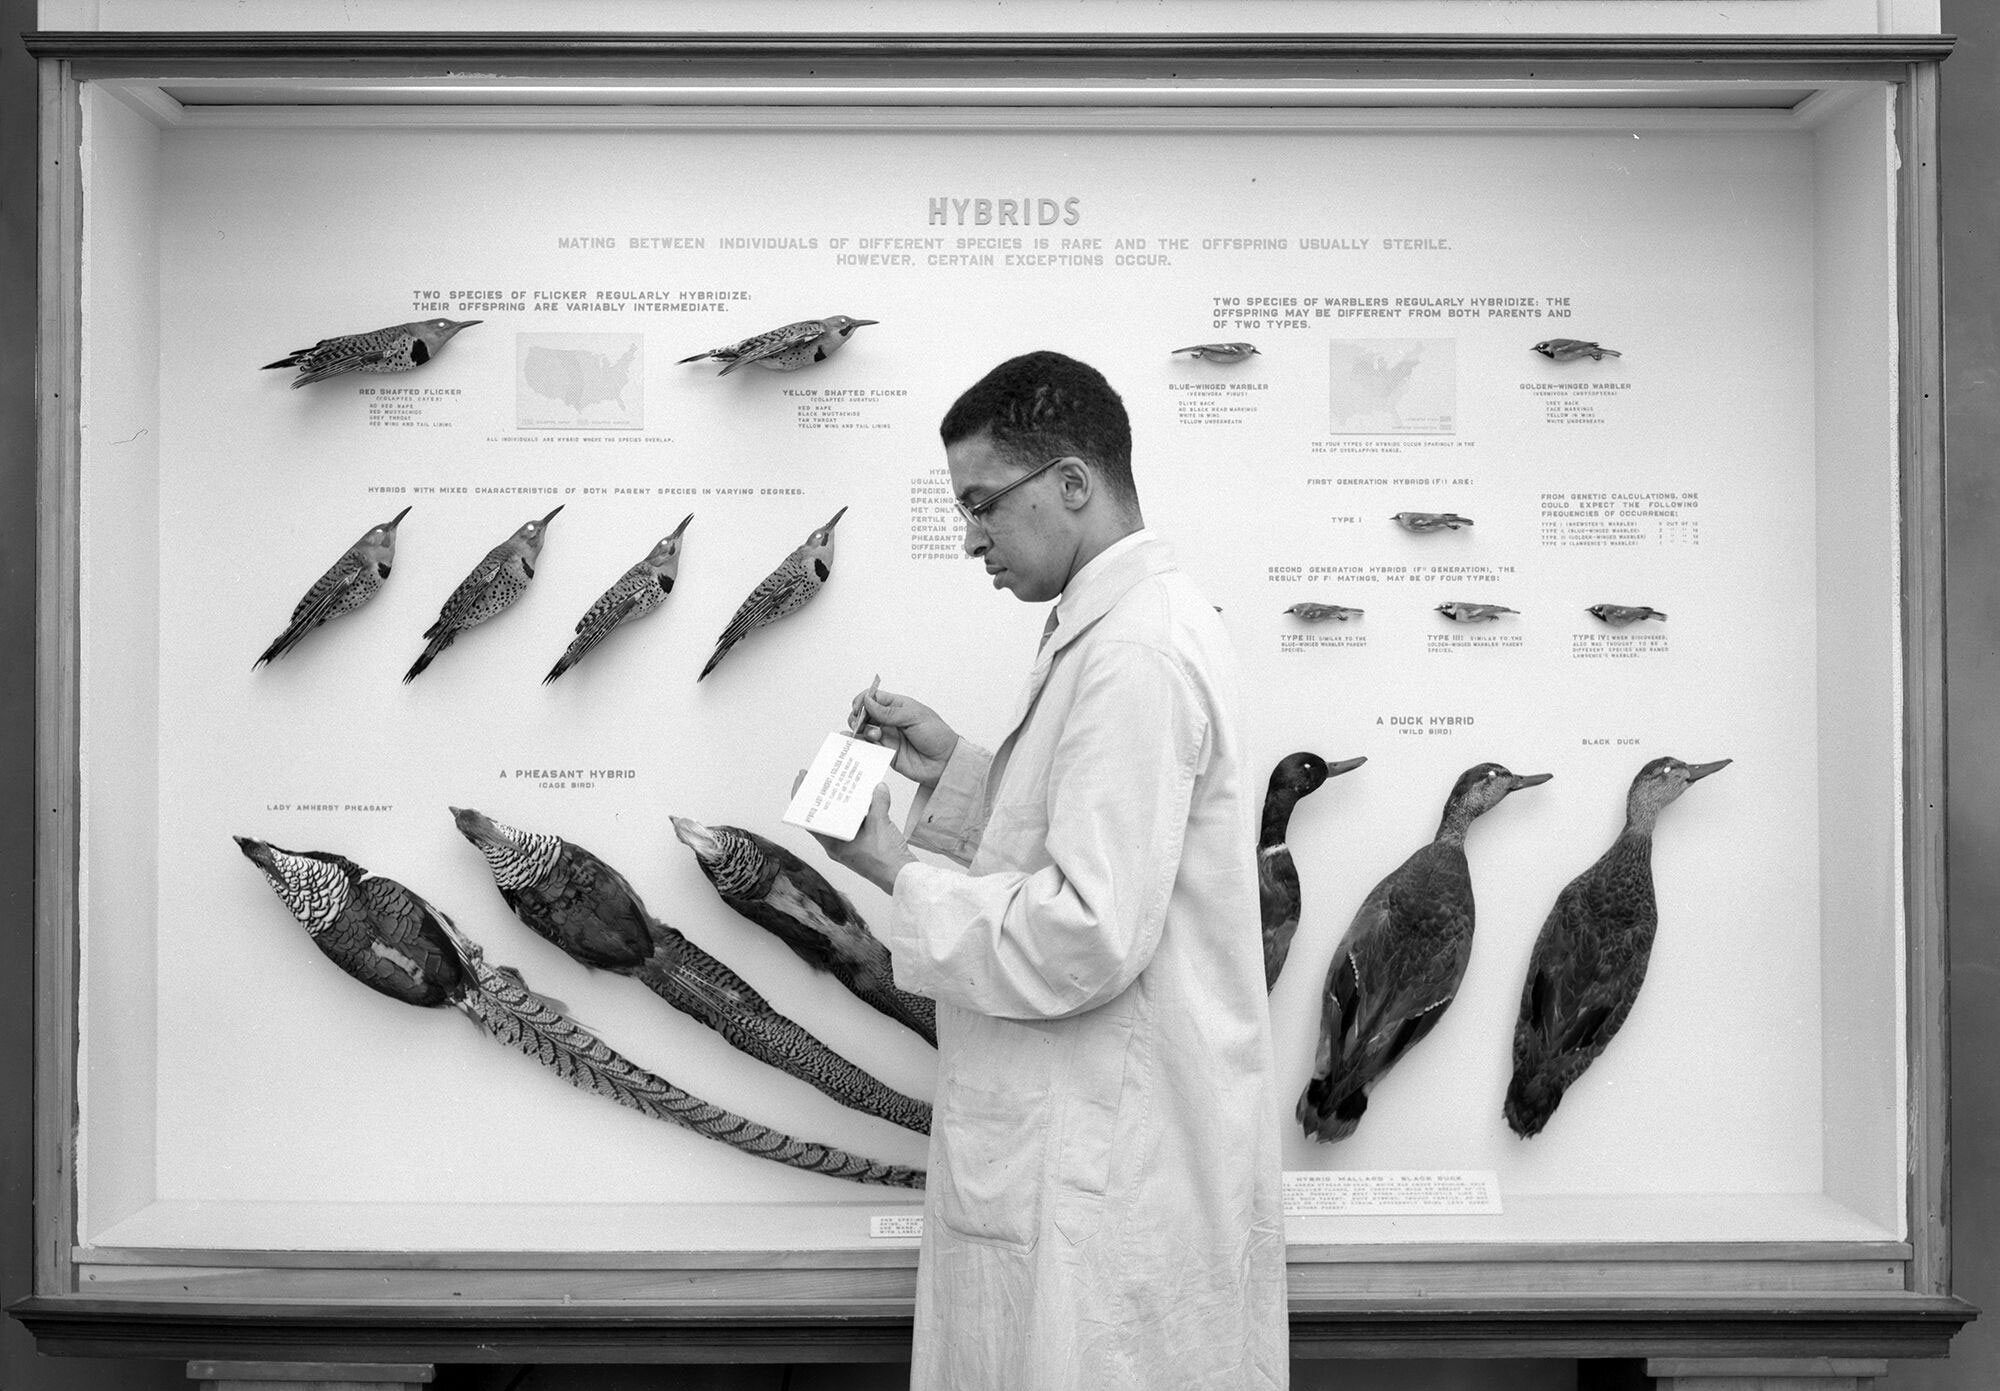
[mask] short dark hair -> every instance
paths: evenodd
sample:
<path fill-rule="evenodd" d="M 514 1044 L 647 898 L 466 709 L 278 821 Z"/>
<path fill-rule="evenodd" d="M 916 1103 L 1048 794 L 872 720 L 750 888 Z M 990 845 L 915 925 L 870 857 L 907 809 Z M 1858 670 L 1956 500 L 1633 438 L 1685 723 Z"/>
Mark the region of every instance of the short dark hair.
<path fill-rule="evenodd" d="M 946 448 L 985 432 L 996 447 L 1025 468 L 1059 455 L 1074 454 L 1092 464 L 1115 501 L 1134 510 L 1139 502 L 1131 470 L 1131 435 L 1129 419 L 1119 395 L 1096 368 L 1054 351 L 1037 351 L 1012 358 L 995 367 L 959 397 L 943 418 L 939 431 Z"/>

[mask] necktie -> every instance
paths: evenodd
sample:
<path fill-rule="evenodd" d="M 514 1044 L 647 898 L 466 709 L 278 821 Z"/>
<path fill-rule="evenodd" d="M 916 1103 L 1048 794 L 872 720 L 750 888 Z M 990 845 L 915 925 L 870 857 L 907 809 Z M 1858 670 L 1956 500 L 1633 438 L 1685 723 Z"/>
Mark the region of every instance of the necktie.
<path fill-rule="evenodd" d="M 1058 611 L 1053 605 L 1048 614 L 1038 645 L 1038 656 L 1045 650 L 1058 625 Z"/>

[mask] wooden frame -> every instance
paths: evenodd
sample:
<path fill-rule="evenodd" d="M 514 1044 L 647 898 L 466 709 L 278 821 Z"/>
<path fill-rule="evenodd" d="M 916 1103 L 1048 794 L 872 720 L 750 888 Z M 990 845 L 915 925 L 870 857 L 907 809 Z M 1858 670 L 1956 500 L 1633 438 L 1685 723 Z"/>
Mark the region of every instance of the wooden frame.
<path fill-rule="evenodd" d="M 43 71 L 43 225 L 37 907 L 37 1293 L 14 1309 L 49 1351 L 91 1355 L 478 1360 L 875 1360 L 899 1355 L 907 1340 L 911 1255 L 901 1250 L 823 1263 L 670 1254 L 657 1261 L 504 1257 L 413 1260 L 397 1272 L 392 1303 L 362 1303 L 340 1260 L 286 1258 L 269 1252 L 212 1253 L 196 1267 L 138 1257 L 113 1298 L 84 1285 L 68 1243 L 76 1225 L 74 1054 L 54 1041 L 76 1038 L 79 662 L 76 639 L 81 282 L 80 82 L 145 79 L 449 84 L 466 62 L 510 80 L 637 81 L 672 102 L 676 86 L 765 84 L 864 90 L 951 70 L 942 86 L 961 92 L 981 83 L 1024 105 L 1056 100 L 1022 86 L 1175 82 L 1249 104 L 1346 83 L 1490 83 L 1527 93 L 1554 81 L 1695 88 L 1742 84 L 1887 83 L 1895 90 L 1899 173 L 1905 822 L 1909 1082 L 1907 1246 L 1505 1247 L 1333 1247 L 1297 1249 L 1292 1320 L 1298 1355 L 1906 1357 L 1940 1355 L 1971 1309 L 1950 1296 L 1944 983 L 1941 364 L 1936 206 L 1936 65 L 1951 47 L 1943 38 L 1728 39 L 967 38 L 81 34 L 32 37 Z M 269 1271 L 306 1268 L 280 1301 L 259 1297 Z M 527 1283 L 558 1271 L 566 1300 L 522 1298 Z M 1713 1292 L 1687 1292 L 1690 1262 Z"/>

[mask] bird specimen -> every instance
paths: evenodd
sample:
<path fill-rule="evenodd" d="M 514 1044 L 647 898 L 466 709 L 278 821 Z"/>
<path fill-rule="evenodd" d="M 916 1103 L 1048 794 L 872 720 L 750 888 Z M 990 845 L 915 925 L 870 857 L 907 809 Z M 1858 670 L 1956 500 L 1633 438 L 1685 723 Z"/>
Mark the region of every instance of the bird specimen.
<path fill-rule="evenodd" d="M 935 1001 L 895 987 L 888 948 L 877 939 L 853 907 L 815 868 L 787 849 L 755 833 L 728 825 L 709 827 L 688 818 L 672 816 L 675 834 L 694 854 L 702 870 L 725 903 L 746 918 L 776 935 L 810 966 L 831 973 L 860 999 L 936 1044 Z"/>
<path fill-rule="evenodd" d="M 1516 790 L 1549 781 L 1551 774 L 1517 775 L 1496 763 L 1482 763 L 1463 772 L 1448 796 L 1436 837 L 1370 890 L 1338 946 L 1327 977 L 1313 1076 L 1295 1110 L 1307 1137 L 1334 1142 L 1354 1132 L 1367 1108 L 1369 1093 L 1393 1065 L 1432 1030 L 1455 996 L 1469 961 L 1474 929 L 1474 895 L 1463 843 L 1472 821 Z"/>
<path fill-rule="evenodd" d="M 824 360 L 840 348 L 857 328 L 880 322 L 837 315 L 799 321 L 679 360 L 682 365 L 711 358 L 726 363 L 717 376 L 727 375 L 741 366 L 753 364 L 771 371 L 792 372 Z"/>
<path fill-rule="evenodd" d="M 607 589 L 575 625 L 576 636 L 543 680 L 545 685 L 554 682 L 615 630 L 630 620 L 648 615 L 663 604 L 675 585 L 682 546 L 682 535 L 692 519 L 692 513 Z"/>
<path fill-rule="evenodd" d="M 1335 621 L 1347 621 L 1362 617 L 1365 610 L 1337 605 L 1302 601 L 1287 608 L 1282 612 L 1308 622 Z"/>
<path fill-rule="evenodd" d="M 1695 782 L 1727 766 L 1731 759 L 1693 765 L 1665 756 L 1645 764 L 1628 789 L 1625 825 L 1605 854 L 1561 890 L 1532 948 L 1513 1039 L 1513 1071 L 1502 1111 L 1510 1127 L 1524 1139 L 1541 1132 L 1566 1091 L 1608 1045 L 1630 1013 L 1645 976 L 1659 919 L 1650 856 L 1658 814 Z"/>
<path fill-rule="evenodd" d="M 1247 342 L 1197 344 L 1173 350 L 1173 354 L 1188 353 L 1196 359 L 1225 364 L 1239 363 L 1254 355 L 1259 355 L 1259 349 Z"/>
<path fill-rule="evenodd" d="M 368 530 L 319 578 L 295 606 L 289 624 L 253 664 L 253 671 L 290 651 L 311 631 L 332 619 L 355 610 L 374 597 L 388 577 L 393 563 L 397 527 L 411 509 L 407 506 L 392 519 Z"/>
<path fill-rule="evenodd" d="M 1284 965 L 1301 916 L 1302 905 L 1301 886 L 1294 859 L 1286 840 L 1290 819 L 1297 802 L 1319 788 L 1328 779 L 1359 767 L 1367 758 L 1359 757 L 1331 764 L 1311 752 L 1301 751 L 1288 755 L 1276 765 L 1269 779 L 1257 847 L 1257 864 L 1261 924 L 1267 991 L 1272 988 Z"/>
<path fill-rule="evenodd" d="M 697 677 L 698 682 L 709 674 L 736 643 L 751 632 L 794 612 L 816 596 L 830 576 L 834 552 L 834 529 L 847 508 L 842 506 L 825 525 L 816 529 L 750 592 L 718 639 L 716 648 Z"/>
<path fill-rule="evenodd" d="M 1454 530 L 1474 525 L 1472 519 L 1453 513 L 1440 513 L 1406 511 L 1393 514 L 1392 519 L 1408 531 L 1421 534 L 1444 530 Z"/>
<path fill-rule="evenodd" d="M 1629 606 L 1605 603 L 1590 606 L 1585 610 L 1606 624 L 1622 627 L 1646 619 L 1667 620 L 1668 614 L 1647 606 Z"/>
<path fill-rule="evenodd" d="M 429 642 L 403 679 L 406 684 L 426 669 L 440 652 L 451 645 L 460 633 L 505 611 L 521 597 L 532 578 L 549 522 L 563 509 L 561 504 L 544 517 L 524 523 L 509 538 L 489 551 L 448 597 L 436 621 L 423 633 Z"/>
<path fill-rule="evenodd" d="M 635 977 L 672 1006 L 721 1034 L 734 1048 L 802 1080 L 843 1104 L 928 1135 L 931 1107 L 888 1087 L 837 1053 L 792 1020 L 773 1009 L 745 980 L 676 930 L 652 917 L 626 878 L 591 852 L 556 835 L 526 832 L 492 820 L 474 809 L 450 808 L 459 831 L 483 855 L 503 899 L 524 924 L 582 964 Z"/>
<path fill-rule="evenodd" d="M 438 910 L 399 882 L 370 874 L 340 855 L 317 851 L 293 852 L 240 835 L 234 839 L 322 951 L 345 972 L 389 997 L 421 1007 L 453 1006 L 494 1038 L 548 1066 L 571 1085 L 761 1157 L 803 1169 L 862 1182 L 914 1188 L 923 1186 L 922 1171 L 874 1162 L 828 1146 L 801 1141 L 702 1101 L 618 1054 L 595 1035 L 528 988 L 516 970 L 486 964 L 482 950 Z"/>
<path fill-rule="evenodd" d="M 1477 623 L 1494 621 L 1502 613 L 1518 613 L 1519 611 L 1502 605 L 1455 601 L 1437 605 L 1435 611 L 1458 623 Z"/>
<path fill-rule="evenodd" d="M 262 371 L 296 366 L 298 374 L 290 384 L 294 389 L 348 372 L 397 373 L 409 371 L 433 359 L 456 333 L 483 321 L 436 318 L 320 340 L 311 347 L 294 350 L 281 360 L 265 365 Z"/>
<path fill-rule="evenodd" d="M 1622 357 L 1619 351 L 1603 347 L 1595 342 L 1563 338 L 1554 338 L 1533 344 L 1532 350 L 1556 362 L 1568 362 L 1587 356 L 1595 360 L 1601 360 L 1605 357 Z"/>

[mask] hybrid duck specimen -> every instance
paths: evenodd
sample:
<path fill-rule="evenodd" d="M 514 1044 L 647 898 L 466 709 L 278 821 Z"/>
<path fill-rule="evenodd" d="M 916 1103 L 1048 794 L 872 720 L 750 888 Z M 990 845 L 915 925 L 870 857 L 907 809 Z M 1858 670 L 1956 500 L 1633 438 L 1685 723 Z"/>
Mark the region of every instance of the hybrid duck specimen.
<path fill-rule="evenodd" d="M 1301 916 L 1302 904 L 1301 886 L 1294 859 L 1286 840 L 1291 815 L 1298 801 L 1319 788 L 1326 780 L 1357 768 L 1367 761 L 1363 756 L 1331 764 L 1312 753 L 1303 751 L 1288 755 L 1275 766 L 1268 783 L 1257 847 L 1257 862 L 1261 923 L 1267 992 L 1272 988 L 1284 965 Z"/>

